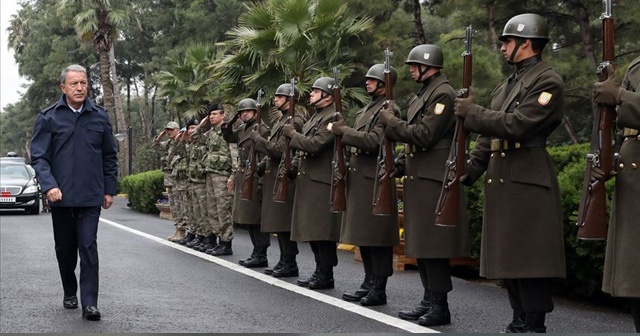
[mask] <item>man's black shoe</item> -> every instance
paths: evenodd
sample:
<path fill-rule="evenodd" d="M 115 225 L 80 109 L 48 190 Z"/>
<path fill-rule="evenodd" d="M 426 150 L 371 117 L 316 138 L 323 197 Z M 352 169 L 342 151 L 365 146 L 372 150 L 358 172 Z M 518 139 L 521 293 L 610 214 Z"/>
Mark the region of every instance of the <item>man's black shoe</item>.
<path fill-rule="evenodd" d="M 65 296 L 63 300 L 63 307 L 67 309 L 74 309 L 78 308 L 78 300 L 76 295 L 72 295 L 70 296 Z"/>
<path fill-rule="evenodd" d="M 423 300 L 415 307 L 411 309 L 407 310 L 401 310 L 398 314 L 398 315 L 401 319 L 408 320 L 417 320 L 423 315 L 427 313 L 427 312 L 430 308 L 431 303 Z"/>
<path fill-rule="evenodd" d="M 214 248 L 210 254 L 214 256 L 234 255 L 233 254 L 233 253 L 231 241 L 225 242 L 226 241 L 221 241 L 219 245 L 215 248 Z"/>
<path fill-rule="evenodd" d="M 284 264 L 284 266 L 278 269 L 276 269 L 272 272 L 272 276 L 273 276 L 277 278 L 284 277 L 291 277 L 298 276 L 299 274 L 299 270 L 297 266 L 297 263 L 292 263 L 288 264 Z"/>
<path fill-rule="evenodd" d="M 267 268 L 264 270 L 264 274 L 268 275 L 272 275 L 274 271 L 275 271 L 282 268 L 284 264 L 282 261 L 280 261 L 272 268 Z"/>
<path fill-rule="evenodd" d="M 245 259 L 244 263 L 241 265 L 248 268 L 268 267 L 268 260 L 266 256 L 260 255 L 255 255 L 255 256 Z"/>
<path fill-rule="evenodd" d="M 359 288 L 359 289 L 349 293 L 343 293 L 342 295 L 342 299 L 346 301 L 353 302 L 357 302 L 359 301 L 369 293 L 370 289 Z"/>
<path fill-rule="evenodd" d="M 308 287 L 309 283 L 318 279 L 319 271 L 317 270 L 315 271 L 314 271 L 310 277 L 306 279 L 298 279 L 296 282 L 297 285 L 304 287 Z"/>
<path fill-rule="evenodd" d="M 99 311 L 96 306 L 85 306 L 87 307 L 83 307 L 82 317 L 90 321 L 98 321 L 101 319 L 101 315 Z"/>
<path fill-rule="evenodd" d="M 331 272 L 320 272 L 315 280 L 310 281 L 308 285 L 309 290 L 310 289 L 330 289 L 334 288 L 334 284 L 333 273 Z"/>
<path fill-rule="evenodd" d="M 432 305 L 428 312 L 426 313 L 418 319 L 418 324 L 425 326 L 435 326 L 446 325 L 451 323 L 450 312 L 447 305 Z"/>

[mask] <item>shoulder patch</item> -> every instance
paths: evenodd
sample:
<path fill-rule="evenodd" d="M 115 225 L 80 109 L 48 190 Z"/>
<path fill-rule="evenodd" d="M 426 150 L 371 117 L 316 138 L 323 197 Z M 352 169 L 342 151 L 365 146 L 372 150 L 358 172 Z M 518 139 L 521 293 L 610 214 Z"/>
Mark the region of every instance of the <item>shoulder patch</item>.
<path fill-rule="evenodd" d="M 434 113 L 437 115 L 439 115 L 443 113 L 445 109 L 445 105 L 441 103 L 437 103 L 434 109 Z"/>
<path fill-rule="evenodd" d="M 543 92 L 539 95 L 538 99 L 538 103 L 543 106 L 548 104 L 550 101 L 552 97 L 552 94 L 548 92 Z"/>

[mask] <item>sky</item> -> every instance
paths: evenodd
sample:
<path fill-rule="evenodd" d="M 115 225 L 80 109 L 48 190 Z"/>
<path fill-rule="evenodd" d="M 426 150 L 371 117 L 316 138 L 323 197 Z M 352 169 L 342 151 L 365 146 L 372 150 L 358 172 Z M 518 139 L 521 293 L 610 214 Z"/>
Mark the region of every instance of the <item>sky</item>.
<path fill-rule="evenodd" d="M 0 72 L 1 76 L 0 81 L 0 111 L 4 112 L 4 109 L 6 105 L 18 102 L 22 93 L 26 90 L 20 87 L 28 82 L 25 78 L 19 76 L 18 71 L 18 66 L 15 62 L 13 55 L 13 51 L 7 49 L 7 44 L 8 36 L 7 29 L 9 25 L 10 15 L 16 14 L 20 7 L 17 0 L 0 0 Z"/>

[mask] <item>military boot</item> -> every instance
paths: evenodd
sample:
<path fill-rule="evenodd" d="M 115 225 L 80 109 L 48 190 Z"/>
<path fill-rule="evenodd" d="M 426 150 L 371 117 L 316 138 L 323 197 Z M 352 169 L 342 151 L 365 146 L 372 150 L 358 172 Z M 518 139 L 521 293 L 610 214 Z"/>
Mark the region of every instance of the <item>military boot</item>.
<path fill-rule="evenodd" d="M 363 281 L 358 289 L 352 292 L 342 294 L 342 299 L 346 301 L 355 302 L 359 301 L 368 294 L 373 285 L 375 277 L 373 274 L 368 274 L 366 273 Z"/>
<path fill-rule="evenodd" d="M 168 239 L 169 241 L 176 242 L 181 240 L 185 238 L 186 234 L 186 230 L 181 228 L 178 228 L 175 235 L 172 238 Z"/>
<path fill-rule="evenodd" d="M 535 312 L 533 313 L 526 313 L 525 322 L 525 333 L 546 333 L 546 329 L 545 322 L 546 313 L 542 312 Z"/>
<path fill-rule="evenodd" d="M 388 276 L 375 276 L 374 282 L 372 287 L 368 294 L 359 301 L 362 306 L 374 306 L 383 305 L 387 303 L 386 291 L 386 287 Z"/>
<path fill-rule="evenodd" d="M 308 287 L 310 289 L 330 289 L 334 288 L 333 270 L 321 270 L 318 275 L 316 279 L 309 282 Z"/>
<path fill-rule="evenodd" d="M 231 241 L 220 241 L 219 245 L 212 251 L 211 255 L 217 256 L 232 255 L 233 255 L 232 246 L 232 245 Z"/>
<path fill-rule="evenodd" d="M 271 268 L 267 268 L 264 270 L 264 274 L 268 275 L 272 275 L 274 271 L 283 267 L 284 263 L 284 257 L 281 253 L 278 263 L 275 266 Z"/>
<path fill-rule="evenodd" d="M 194 239 L 187 243 L 185 245 L 190 248 L 193 248 L 198 245 L 202 243 L 205 237 L 201 235 L 196 235 L 196 237 Z"/>
<path fill-rule="evenodd" d="M 415 307 L 411 309 L 403 310 L 399 311 L 398 316 L 405 320 L 417 320 L 423 315 L 427 313 L 431 306 L 431 302 L 432 298 L 431 295 L 431 291 L 426 289 L 423 296 L 423 300 Z"/>
<path fill-rule="evenodd" d="M 218 245 L 217 242 L 217 236 L 213 234 L 211 234 L 204 239 L 203 243 L 194 248 L 198 251 L 207 253 L 205 252 L 208 250 L 213 249 Z"/>
<path fill-rule="evenodd" d="M 188 232 L 186 236 L 182 239 L 179 241 L 176 242 L 180 244 L 182 245 L 185 245 L 190 242 L 194 239 L 195 239 L 196 235 L 194 233 Z"/>
<path fill-rule="evenodd" d="M 524 333 L 526 325 L 525 326 L 526 314 L 522 311 L 518 310 L 514 310 L 513 313 L 513 319 L 511 323 L 505 328 L 504 333 Z"/>
<path fill-rule="evenodd" d="M 295 255 L 290 256 L 284 256 L 283 266 L 278 269 L 274 269 L 272 275 L 277 278 L 284 277 L 293 277 L 299 275 L 299 270 L 297 264 Z"/>
<path fill-rule="evenodd" d="M 313 281 L 317 280 L 318 277 L 320 272 L 319 267 L 316 267 L 316 269 L 309 278 L 305 279 L 298 279 L 296 282 L 297 285 L 304 287 L 308 287 L 309 283 Z"/>
<path fill-rule="evenodd" d="M 447 293 L 435 292 L 431 292 L 432 297 L 430 309 L 422 316 L 418 320 L 418 324 L 425 326 L 436 326 L 449 324 L 451 323 L 450 316 L 450 312 L 448 306 L 447 297 Z"/>
<path fill-rule="evenodd" d="M 254 251 L 250 257 L 244 260 L 244 261 L 241 265 L 245 267 L 249 268 L 268 267 L 268 260 L 266 255 L 267 247 L 254 247 Z"/>
<path fill-rule="evenodd" d="M 175 232 L 171 235 L 166 238 L 166 239 L 170 241 L 174 241 L 174 240 L 178 234 L 179 230 L 176 226 Z"/>

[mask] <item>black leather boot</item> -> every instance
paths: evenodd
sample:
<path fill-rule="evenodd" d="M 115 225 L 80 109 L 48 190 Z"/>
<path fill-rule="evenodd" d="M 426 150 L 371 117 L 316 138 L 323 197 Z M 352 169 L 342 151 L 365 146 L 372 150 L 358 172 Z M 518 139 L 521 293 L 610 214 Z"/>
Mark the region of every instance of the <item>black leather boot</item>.
<path fill-rule="evenodd" d="M 185 245 L 190 248 L 193 248 L 198 245 L 202 243 L 204 239 L 204 236 L 200 235 L 196 235 L 196 236 L 194 239 L 187 243 Z"/>
<path fill-rule="evenodd" d="M 206 237 L 205 238 L 202 243 L 195 247 L 193 248 L 198 251 L 203 252 L 207 251 L 207 250 L 215 248 L 217 245 L 217 237 L 213 234 Z"/>
<path fill-rule="evenodd" d="M 232 246 L 232 245 L 231 241 L 221 241 L 219 245 L 211 252 L 211 255 L 216 256 L 233 255 Z"/>
<path fill-rule="evenodd" d="M 513 318 L 511 323 L 505 328 L 504 333 L 524 333 L 525 331 L 525 326 L 526 314 L 522 311 L 518 310 L 514 310 L 513 313 Z"/>
<path fill-rule="evenodd" d="M 451 323 L 450 316 L 450 312 L 448 306 L 447 297 L 447 293 L 431 292 L 432 299 L 431 302 L 432 303 L 430 309 L 422 316 L 418 320 L 418 324 L 425 326 L 436 326 L 449 324 Z"/>
<path fill-rule="evenodd" d="M 342 294 L 342 299 L 346 301 L 355 302 L 359 301 L 368 294 L 370 290 L 373 286 L 375 276 L 371 274 L 365 274 L 365 278 L 358 289 L 352 292 Z"/>
<path fill-rule="evenodd" d="M 265 254 L 256 254 L 254 257 L 250 258 L 243 263 L 243 266 L 249 268 L 267 267 L 268 265 L 268 260 Z"/>
<path fill-rule="evenodd" d="M 188 232 L 186 236 L 182 239 L 176 242 L 182 245 L 188 244 L 187 243 L 192 241 L 196 236 L 194 233 Z"/>
<path fill-rule="evenodd" d="M 239 265 L 244 266 L 245 262 L 247 262 L 251 260 L 256 256 L 256 253 L 255 248 L 254 250 L 250 256 L 244 259 L 240 259 L 238 262 Z"/>
<path fill-rule="evenodd" d="M 387 303 L 386 290 L 386 286 L 388 277 L 384 276 L 375 276 L 374 283 L 371 290 L 360 301 L 361 306 L 374 306 L 383 305 Z"/>
<path fill-rule="evenodd" d="M 316 280 L 318 278 L 319 274 L 320 271 L 318 267 L 316 267 L 316 270 L 312 273 L 310 277 L 306 279 L 298 279 L 296 282 L 297 285 L 304 287 L 308 287 L 309 283 Z"/>
<path fill-rule="evenodd" d="M 283 258 L 282 254 L 277 264 L 273 267 L 271 268 L 267 268 L 264 270 L 264 274 L 268 275 L 272 275 L 275 270 L 282 268 L 284 264 Z"/>
<path fill-rule="evenodd" d="M 333 270 L 330 271 L 320 271 L 317 278 L 316 279 L 309 282 L 308 287 L 310 289 L 330 289 L 334 288 Z"/>
<path fill-rule="evenodd" d="M 284 277 L 291 277 L 298 276 L 299 272 L 297 264 L 295 255 L 290 256 L 283 256 L 283 266 L 278 269 L 274 269 L 272 276 L 277 278 Z"/>
<path fill-rule="evenodd" d="M 542 312 L 535 312 L 533 313 L 526 313 L 525 324 L 525 333 L 546 333 L 546 329 L 545 322 L 546 313 Z"/>
<path fill-rule="evenodd" d="M 634 322 L 635 328 L 637 333 L 640 333 L 640 298 L 627 298 L 631 312 L 632 318 Z"/>
<path fill-rule="evenodd" d="M 431 306 L 431 302 L 432 298 L 431 291 L 425 289 L 423 296 L 423 300 L 415 307 L 411 309 L 403 310 L 399 311 L 398 316 L 405 320 L 417 320 L 423 315 L 427 313 Z"/>

